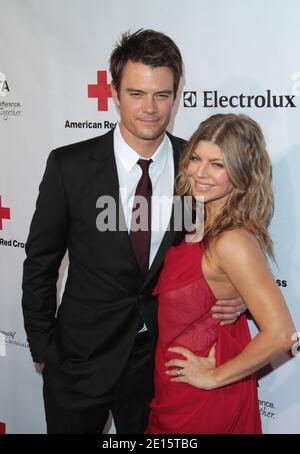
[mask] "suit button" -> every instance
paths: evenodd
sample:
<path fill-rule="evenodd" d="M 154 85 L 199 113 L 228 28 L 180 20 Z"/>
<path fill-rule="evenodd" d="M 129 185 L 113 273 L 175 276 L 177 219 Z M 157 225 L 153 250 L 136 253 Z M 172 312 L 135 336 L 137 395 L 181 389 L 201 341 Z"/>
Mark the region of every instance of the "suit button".
<path fill-rule="evenodd" d="M 138 299 L 141 303 L 144 299 L 144 296 L 140 294 L 138 297 Z"/>

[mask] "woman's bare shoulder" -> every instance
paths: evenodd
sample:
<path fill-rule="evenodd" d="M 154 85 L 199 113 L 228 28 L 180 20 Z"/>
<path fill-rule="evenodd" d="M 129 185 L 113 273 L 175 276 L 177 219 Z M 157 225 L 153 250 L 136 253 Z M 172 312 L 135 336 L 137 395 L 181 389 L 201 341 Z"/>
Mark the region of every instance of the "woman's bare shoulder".
<path fill-rule="evenodd" d="M 214 250 L 218 257 L 222 259 L 234 256 L 237 257 L 238 255 L 240 259 L 245 258 L 245 259 L 249 258 L 249 254 L 251 254 L 263 256 L 257 237 L 251 232 L 245 228 L 238 228 L 229 230 L 222 233 L 214 242 Z"/>

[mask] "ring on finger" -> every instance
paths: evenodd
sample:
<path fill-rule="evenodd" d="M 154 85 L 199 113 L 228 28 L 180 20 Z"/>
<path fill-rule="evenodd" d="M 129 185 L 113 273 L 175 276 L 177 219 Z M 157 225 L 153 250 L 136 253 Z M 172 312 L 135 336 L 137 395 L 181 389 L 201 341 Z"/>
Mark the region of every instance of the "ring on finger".
<path fill-rule="evenodd" d="M 183 376 L 183 368 L 177 368 L 176 371 L 176 376 L 178 377 Z"/>

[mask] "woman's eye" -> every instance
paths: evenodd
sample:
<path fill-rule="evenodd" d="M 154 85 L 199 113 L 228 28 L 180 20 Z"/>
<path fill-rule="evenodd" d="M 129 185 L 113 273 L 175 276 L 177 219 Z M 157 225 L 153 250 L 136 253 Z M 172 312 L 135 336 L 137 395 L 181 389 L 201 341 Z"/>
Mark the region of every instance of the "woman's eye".
<path fill-rule="evenodd" d="M 213 163 L 213 167 L 214 166 L 218 168 L 224 168 L 224 165 L 220 163 Z"/>

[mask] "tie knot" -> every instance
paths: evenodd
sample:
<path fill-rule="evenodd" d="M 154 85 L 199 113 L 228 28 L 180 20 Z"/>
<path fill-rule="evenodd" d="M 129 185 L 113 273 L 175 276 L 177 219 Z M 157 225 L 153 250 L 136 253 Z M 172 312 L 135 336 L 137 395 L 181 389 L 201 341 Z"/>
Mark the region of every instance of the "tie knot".
<path fill-rule="evenodd" d="M 145 159 L 139 159 L 137 162 L 137 164 L 141 167 L 143 175 L 144 174 L 148 174 L 148 170 L 150 165 L 153 161 L 152 159 L 147 160 Z"/>

